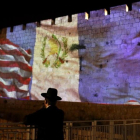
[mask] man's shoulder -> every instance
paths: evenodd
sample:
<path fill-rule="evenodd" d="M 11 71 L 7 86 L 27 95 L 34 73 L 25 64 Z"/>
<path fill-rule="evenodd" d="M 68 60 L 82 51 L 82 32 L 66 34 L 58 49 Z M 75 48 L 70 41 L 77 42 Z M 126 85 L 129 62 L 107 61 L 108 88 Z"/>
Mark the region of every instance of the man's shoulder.
<path fill-rule="evenodd" d="M 59 111 L 63 112 L 63 111 L 60 107 L 59 109 L 56 105 L 56 107 Z"/>
<path fill-rule="evenodd" d="M 64 115 L 64 111 L 62 109 L 58 109 L 61 114 Z"/>
<path fill-rule="evenodd" d="M 64 112 L 61 108 L 60 110 L 59 108 L 60 112 L 64 113 Z"/>

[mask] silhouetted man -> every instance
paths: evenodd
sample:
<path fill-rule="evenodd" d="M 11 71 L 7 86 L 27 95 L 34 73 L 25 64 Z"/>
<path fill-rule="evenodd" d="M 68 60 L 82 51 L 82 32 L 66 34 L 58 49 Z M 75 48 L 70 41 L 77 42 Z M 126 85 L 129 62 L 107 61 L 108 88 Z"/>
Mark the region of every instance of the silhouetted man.
<path fill-rule="evenodd" d="M 37 140 L 63 140 L 63 126 L 64 112 L 60 109 L 57 108 L 56 105 L 57 100 L 61 100 L 61 97 L 57 96 L 57 89 L 51 88 L 49 88 L 47 92 L 48 93 L 41 93 L 41 94 L 45 99 L 45 107 L 33 113 L 26 116 L 25 115 L 24 124 L 27 125 L 35 125 L 38 129 L 37 136 Z"/>

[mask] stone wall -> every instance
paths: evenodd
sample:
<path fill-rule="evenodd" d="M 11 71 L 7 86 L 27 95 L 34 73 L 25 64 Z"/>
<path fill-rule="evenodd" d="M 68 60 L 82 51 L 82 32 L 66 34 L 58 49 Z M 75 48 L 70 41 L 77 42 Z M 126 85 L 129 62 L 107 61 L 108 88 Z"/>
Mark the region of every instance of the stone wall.
<path fill-rule="evenodd" d="M 83 121 L 94 120 L 114 120 L 133 119 L 140 119 L 140 106 L 138 105 L 125 105 L 97 104 L 91 103 L 73 102 L 69 102 L 59 101 L 57 104 L 58 108 L 62 109 L 65 113 L 64 121 L 78 121 L 85 120 Z M 24 100 L 8 99 L 0 99 L 0 121 L 3 122 L 22 122 L 25 115 L 32 113 L 37 110 L 41 108 L 43 104 L 43 101 L 36 101 L 32 100 L 28 101 Z"/>
<path fill-rule="evenodd" d="M 86 47 L 85 51 L 79 49 L 79 54 L 82 58 L 81 65 L 80 64 L 81 69 L 80 73 L 79 94 L 81 98 L 81 101 L 85 102 L 104 103 L 110 103 L 114 104 L 121 103 L 125 103 L 129 100 L 135 100 L 139 102 L 139 93 L 140 95 L 139 89 L 140 81 L 139 77 L 140 59 L 139 55 L 140 51 L 139 41 L 140 37 L 139 35 L 140 31 L 140 12 L 138 11 L 139 7 L 139 3 L 132 4 L 132 11 L 126 12 L 126 5 L 119 6 L 110 8 L 110 15 L 104 16 L 104 10 L 90 11 L 90 19 L 85 21 L 84 16 L 85 12 L 78 15 L 78 30 L 79 42 L 84 44 Z"/>
<path fill-rule="evenodd" d="M 32 49 L 32 59 L 29 63 L 33 66 L 32 81 L 29 88 L 31 95 L 31 101 L 11 99 L 0 99 L 0 115 L 3 119 L 15 121 L 22 121 L 24 115 L 32 112 L 38 109 L 42 106 L 43 101 L 38 101 L 44 99 L 40 97 L 40 92 L 46 92 L 47 88 L 51 86 L 57 88 L 63 100 L 62 102 L 58 102 L 58 107 L 62 108 L 65 112 L 65 120 L 78 120 L 109 119 L 139 119 L 140 113 L 140 106 L 122 105 L 129 100 L 134 100 L 140 103 L 140 70 L 140 15 L 140 2 L 132 3 L 132 11 L 126 12 L 126 5 L 119 6 L 110 8 L 110 15 L 104 15 L 104 9 L 90 12 L 90 18 L 85 21 L 85 13 L 79 13 L 72 16 L 72 22 L 68 22 L 68 16 L 56 18 L 55 21 L 55 25 L 52 25 L 52 20 L 42 20 L 40 27 L 37 27 L 37 23 L 30 23 L 26 24 L 26 27 L 23 31 L 23 25 L 15 26 L 14 25 L 12 33 L 10 30 L 12 28 L 3 29 L 0 34 L 0 38 L 6 38 L 25 49 Z M 86 49 L 79 49 L 69 53 L 63 65 L 58 70 L 50 67 L 46 69 L 42 63 L 42 60 L 40 56 L 42 45 L 42 40 L 46 37 L 51 38 L 52 34 L 54 34 L 59 38 L 65 37 L 68 38 L 68 47 L 73 43 L 84 45 Z"/>

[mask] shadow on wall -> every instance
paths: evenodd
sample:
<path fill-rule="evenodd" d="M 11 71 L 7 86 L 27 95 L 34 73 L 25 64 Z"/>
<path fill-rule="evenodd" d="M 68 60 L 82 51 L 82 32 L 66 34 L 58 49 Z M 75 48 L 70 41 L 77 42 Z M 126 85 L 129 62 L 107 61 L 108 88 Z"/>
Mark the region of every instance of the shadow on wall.
<path fill-rule="evenodd" d="M 12 121 L 10 122 L 22 122 L 25 115 L 32 113 L 37 110 L 41 108 L 43 104 L 43 101 L 39 101 L 25 100 L 21 100 L 4 98 L 0 98 L 0 119 L 7 120 L 8 122 Z"/>
<path fill-rule="evenodd" d="M 140 106 L 138 105 L 133 106 L 131 105 L 117 105 L 97 104 L 91 103 L 71 102 L 67 102 L 59 101 L 57 104 L 58 108 L 62 108 L 60 109 L 64 110 L 65 114 L 64 120 L 67 121 L 80 121 L 85 120 L 83 121 L 96 120 L 110 120 L 129 119 L 139 119 L 140 115 L 140 112 L 137 110 L 140 110 Z M 43 104 L 43 101 L 23 100 L 12 99 L 8 99 L 0 98 L 0 119 L 6 120 L 9 122 L 22 122 L 25 115 L 32 113 L 41 108 Z"/>

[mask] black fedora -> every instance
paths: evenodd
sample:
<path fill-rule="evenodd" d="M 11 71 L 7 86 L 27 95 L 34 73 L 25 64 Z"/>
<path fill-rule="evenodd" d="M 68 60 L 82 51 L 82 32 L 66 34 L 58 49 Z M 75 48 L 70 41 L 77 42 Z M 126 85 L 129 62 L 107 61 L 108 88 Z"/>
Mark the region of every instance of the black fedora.
<path fill-rule="evenodd" d="M 53 88 L 48 88 L 48 89 L 47 93 L 41 93 L 41 97 L 42 96 L 45 98 L 47 98 L 51 100 L 61 100 L 62 98 L 58 96 L 57 95 L 57 89 Z"/>

